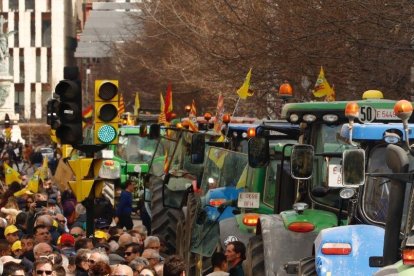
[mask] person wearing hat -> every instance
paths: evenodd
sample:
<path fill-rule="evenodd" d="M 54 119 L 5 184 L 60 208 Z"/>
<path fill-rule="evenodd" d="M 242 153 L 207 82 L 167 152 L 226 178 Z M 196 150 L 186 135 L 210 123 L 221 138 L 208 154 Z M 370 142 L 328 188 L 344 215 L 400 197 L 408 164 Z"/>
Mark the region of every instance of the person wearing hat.
<path fill-rule="evenodd" d="M 14 225 L 10 225 L 6 227 L 4 233 L 6 239 L 10 245 L 11 245 L 16 241 L 19 239 L 18 232 L 19 232 L 18 228 Z"/>
<path fill-rule="evenodd" d="M 107 233 L 104 233 L 106 232 L 100 230 L 96 230 L 94 234 L 94 236 L 96 243 L 106 243 L 108 239 L 108 237 Z"/>
<path fill-rule="evenodd" d="M 67 257 L 73 256 L 77 254 L 76 253 L 74 246 L 75 246 L 75 238 L 71 235 L 67 233 L 64 233 L 59 237 L 58 241 L 58 245 L 62 254 L 63 254 Z"/>
<path fill-rule="evenodd" d="M 20 240 L 18 240 L 14 242 L 11 247 L 11 251 L 13 256 L 17 258 L 21 258 L 19 257 L 23 254 L 22 245 L 22 244 Z"/>

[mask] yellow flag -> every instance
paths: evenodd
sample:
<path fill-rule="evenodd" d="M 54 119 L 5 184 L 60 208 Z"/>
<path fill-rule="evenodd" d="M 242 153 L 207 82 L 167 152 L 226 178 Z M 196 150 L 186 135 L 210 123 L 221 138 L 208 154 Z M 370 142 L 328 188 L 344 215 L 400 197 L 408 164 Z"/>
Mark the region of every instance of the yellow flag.
<path fill-rule="evenodd" d="M 164 123 L 164 125 L 167 121 L 166 122 L 165 107 L 164 99 L 161 92 L 160 94 L 160 112 L 159 116 L 158 123 Z"/>
<path fill-rule="evenodd" d="M 39 176 L 41 173 L 41 169 L 43 168 L 38 168 L 35 173 L 34 173 L 30 179 L 26 188 L 27 189 L 32 192 L 35 193 L 39 192 L 38 191 L 39 183 Z"/>
<path fill-rule="evenodd" d="M 5 182 L 6 185 L 9 185 L 14 182 L 18 182 L 20 185 L 22 182 L 22 180 L 20 175 L 16 170 L 11 167 L 6 163 L 4 163 Z"/>
<path fill-rule="evenodd" d="M 43 180 L 45 180 L 48 176 L 48 158 L 45 156 L 44 156 L 42 165 L 39 169 L 38 167 L 39 173 L 39 177 Z"/>
<path fill-rule="evenodd" d="M 139 94 L 137 91 L 136 93 L 134 107 L 134 115 L 137 116 L 138 114 L 138 110 L 140 109 L 140 105 Z"/>
<path fill-rule="evenodd" d="M 320 97 L 327 96 L 332 97 L 333 94 L 334 96 L 334 92 L 333 90 L 327 81 L 324 75 L 323 67 L 321 66 L 320 72 L 313 91 L 313 95 L 316 97 Z"/>
<path fill-rule="evenodd" d="M 247 164 L 243 170 L 242 174 L 239 179 L 236 185 L 236 188 L 242 188 L 246 187 L 247 179 L 247 174 L 248 166 Z"/>
<path fill-rule="evenodd" d="M 248 97 L 253 95 L 253 94 L 250 90 L 249 92 L 250 83 L 251 73 L 252 69 L 250 69 L 246 76 L 245 80 L 243 84 L 237 91 L 237 93 L 241 99 L 245 99 Z"/>
<path fill-rule="evenodd" d="M 218 168 L 222 168 L 224 164 L 225 157 L 227 156 L 227 151 L 211 148 L 209 152 L 208 158 L 214 162 Z"/>

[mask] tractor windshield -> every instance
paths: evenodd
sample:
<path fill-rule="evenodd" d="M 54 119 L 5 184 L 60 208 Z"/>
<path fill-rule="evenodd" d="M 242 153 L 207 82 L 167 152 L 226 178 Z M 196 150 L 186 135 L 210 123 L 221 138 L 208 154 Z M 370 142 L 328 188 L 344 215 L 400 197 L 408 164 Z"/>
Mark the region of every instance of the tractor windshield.
<path fill-rule="evenodd" d="M 343 143 L 338 140 L 339 135 L 342 125 L 337 125 L 315 124 L 312 129 L 315 148 L 315 159 L 312 182 L 312 194 L 317 195 L 313 197 L 318 203 L 332 207 L 339 208 L 339 190 L 343 187 L 342 182 L 341 163 L 343 151 L 350 148 L 354 148 L 353 146 Z M 327 191 L 327 195 L 321 195 L 320 191 L 324 190 Z"/>
<path fill-rule="evenodd" d="M 117 148 L 118 154 L 122 159 L 129 163 L 149 163 L 155 150 L 157 144 L 157 140 L 151 140 L 146 137 L 142 137 L 138 135 L 125 135 L 119 137 L 119 143 Z"/>
<path fill-rule="evenodd" d="M 387 214 L 389 202 L 390 186 L 390 181 L 388 178 L 380 177 L 373 177 L 369 176 L 366 181 L 364 189 L 363 202 L 362 206 L 365 213 L 369 219 L 375 222 L 380 223 L 385 223 L 385 221 Z M 367 173 L 390 173 L 392 172 L 388 167 L 385 160 L 386 152 L 386 146 L 376 147 L 375 149 L 371 150 L 368 159 L 367 169 Z"/>
<path fill-rule="evenodd" d="M 207 156 L 201 186 L 203 192 L 207 192 L 208 190 L 223 187 L 235 187 L 240 188 L 246 186 L 247 168 L 247 154 L 227 150 L 222 148 L 210 147 Z"/>

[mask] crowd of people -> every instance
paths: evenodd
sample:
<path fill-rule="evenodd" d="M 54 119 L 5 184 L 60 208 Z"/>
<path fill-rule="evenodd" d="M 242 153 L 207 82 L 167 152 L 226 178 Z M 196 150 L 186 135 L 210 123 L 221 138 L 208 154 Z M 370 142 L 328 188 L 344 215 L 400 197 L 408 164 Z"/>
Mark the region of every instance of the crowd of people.
<path fill-rule="evenodd" d="M 0 206 L 0 275 L 11 276 L 42 275 L 57 275 L 92 276 L 96 275 L 133 276 L 184 276 L 186 265 L 181 257 L 167 251 L 164 241 L 159 237 L 150 235 L 143 224 L 132 220 L 131 215 L 134 210 L 132 206 L 133 182 L 128 182 L 115 208 L 104 198 L 96 199 L 94 211 L 94 232 L 90 235 L 86 235 L 86 207 L 77 201 L 71 189 L 61 191 L 56 184 L 50 169 L 40 178 L 37 192 L 27 189 L 28 181 L 45 160 L 38 151 L 24 147 L 21 151 L 21 161 L 11 159 L 13 149 L 4 150 L 0 156 L 0 174 L 2 186 Z M 227 246 L 225 252 L 215 252 L 211 259 L 213 270 L 208 276 L 227 275 L 244 275 L 242 263 L 245 258 L 245 245 L 238 241 L 232 241 Z M 4 169 L 6 165 L 21 172 L 21 181 L 16 181 L 6 185 Z M 26 169 L 18 168 L 24 165 Z"/>

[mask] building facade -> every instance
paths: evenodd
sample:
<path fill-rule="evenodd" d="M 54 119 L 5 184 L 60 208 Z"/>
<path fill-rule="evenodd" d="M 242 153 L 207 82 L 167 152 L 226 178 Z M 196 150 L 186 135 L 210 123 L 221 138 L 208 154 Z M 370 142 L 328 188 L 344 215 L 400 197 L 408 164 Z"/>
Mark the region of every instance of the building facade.
<path fill-rule="evenodd" d="M 63 67 L 69 65 L 75 65 L 74 52 L 76 48 L 76 32 L 82 24 L 79 15 L 81 1 L 73 0 L 0 0 L 0 14 L 7 20 L 3 27 L 3 32 L 15 30 L 15 34 L 8 37 L 9 57 L 9 72 L 12 77 L 12 84 L 10 88 L 10 94 L 13 99 L 15 116 L 22 121 L 40 120 L 46 116 L 46 101 L 51 98 L 55 86 L 63 77 Z"/>

